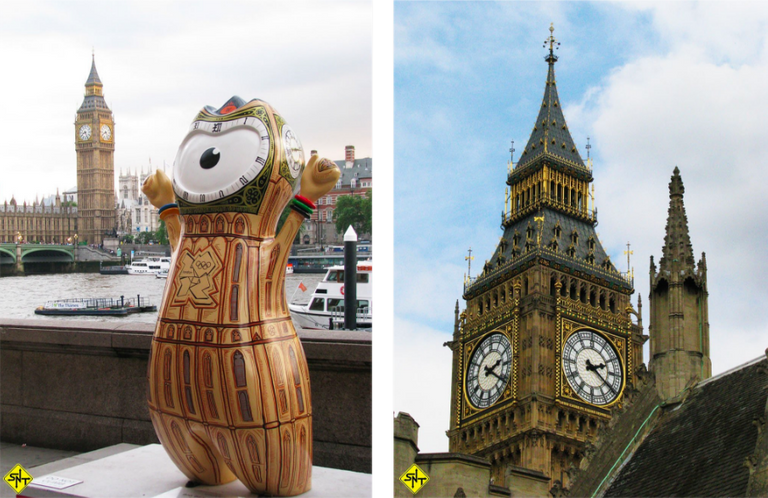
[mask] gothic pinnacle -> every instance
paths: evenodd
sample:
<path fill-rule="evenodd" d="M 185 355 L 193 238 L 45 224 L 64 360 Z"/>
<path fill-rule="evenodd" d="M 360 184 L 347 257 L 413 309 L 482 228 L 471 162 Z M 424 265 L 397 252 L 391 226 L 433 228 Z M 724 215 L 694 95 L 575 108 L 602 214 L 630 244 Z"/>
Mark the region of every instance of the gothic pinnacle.
<path fill-rule="evenodd" d="M 695 262 L 688 229 L 687 218 L 683 201 L 684 187 L 680 173 L 679 168 L 675 167 L 669 186 L 670 201 L 665 238 L 661 259 L 659 263 L 660 270 L 681 270 L 688 269 L 693 270 Z"/>

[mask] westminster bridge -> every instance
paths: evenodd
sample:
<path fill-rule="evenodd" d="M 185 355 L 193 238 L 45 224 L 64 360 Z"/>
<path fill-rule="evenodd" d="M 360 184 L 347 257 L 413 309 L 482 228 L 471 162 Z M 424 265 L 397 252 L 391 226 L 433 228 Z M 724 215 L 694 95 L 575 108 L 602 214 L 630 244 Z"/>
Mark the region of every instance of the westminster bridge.
<path fill-rule="evenodd" d="M 38 244 L 28 244 L 0 243 L 0 275 L 22 274 L 27 273 L 25 269 L 32 265 L 39 266 L 54 266 L 67 268 L 75 265 L 79 258 L 78 252 L 83 249 L 72 245 Z"/>

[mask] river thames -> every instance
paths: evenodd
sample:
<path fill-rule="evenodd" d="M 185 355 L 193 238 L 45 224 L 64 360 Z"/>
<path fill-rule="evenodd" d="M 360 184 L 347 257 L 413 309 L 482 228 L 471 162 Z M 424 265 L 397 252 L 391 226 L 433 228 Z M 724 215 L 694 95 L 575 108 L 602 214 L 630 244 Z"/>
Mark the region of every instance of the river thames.
<path fill-rule="evenodd" d="M 0 318 L 33 318 L 49 320 L 85 320 L 154 323 L 157 319 L 157 312 L 138 313 L 120 317 L 88 316 L 49 316 L 35 315 L 34 310 L 48 301 L 75 298 L 119 298 L 120 296 L 149 298 L 150 304 L 159 306 L 166 281 L 153 276 L 135 275 L 102 275 L 95 273 L 72 273 L 68 274 L 35 275 L 19 277 L 0 277 Z M 315 287 L 323 278 L 324 274 L 291 274 L 286 276 L 286 292 L 289 302 L 304 304 L 308 302 Z M 307 288 L 303 293 L 298 287 L 302 281 Z"/>

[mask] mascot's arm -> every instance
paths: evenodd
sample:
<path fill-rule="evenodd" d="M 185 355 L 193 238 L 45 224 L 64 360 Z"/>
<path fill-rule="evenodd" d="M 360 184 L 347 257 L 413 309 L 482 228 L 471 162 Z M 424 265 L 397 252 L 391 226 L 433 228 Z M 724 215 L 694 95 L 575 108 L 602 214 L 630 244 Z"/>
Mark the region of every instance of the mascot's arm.
<path fill-rule="evenodd" d="M 169 241 L 173 253 L 178 245 L 180 233 L 181 221 L 178 208 L 175 203 L 175 197 L 170 179 L 164 172 L 158 169 L 155 173 L 147 177 L 142 186 L 142 191 L 147 197 L 152 205 L 160 210 L 160 217 L 165 223 Z"/>
<path fill-rule="evenodd" d="M 310 159 L 301 177 L 299 197 L 302 197 L 314 204 L 321 197 L 331 190 L 337 182 L 341 174 L 339 169 L 333 161 L 313 155 Z M 308 216 L 302 206 L 307 206 L 302 201 L 294 199 L 290 201 L 292 209 L 274 242 L 280 244 L 281 252 L 286 253 L 290 250 L 291 245 L 296 236 L 302 223 Z M 284 266 L 279 269 L 276 265 L 275 271 L 285 271 Z"/>

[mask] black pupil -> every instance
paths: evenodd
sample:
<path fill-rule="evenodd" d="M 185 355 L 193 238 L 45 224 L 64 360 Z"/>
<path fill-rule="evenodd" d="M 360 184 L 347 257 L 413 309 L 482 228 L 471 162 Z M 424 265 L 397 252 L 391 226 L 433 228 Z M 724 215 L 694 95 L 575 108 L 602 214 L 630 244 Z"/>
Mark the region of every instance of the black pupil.
<path fill-rule="evenodd" d="M 204 151 L 200 159 L 200 166 L 204 169 L 211 169 L 218 164 L 220 158 L 220 154 L 217 148 L 212 147 Z"/>

